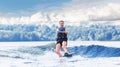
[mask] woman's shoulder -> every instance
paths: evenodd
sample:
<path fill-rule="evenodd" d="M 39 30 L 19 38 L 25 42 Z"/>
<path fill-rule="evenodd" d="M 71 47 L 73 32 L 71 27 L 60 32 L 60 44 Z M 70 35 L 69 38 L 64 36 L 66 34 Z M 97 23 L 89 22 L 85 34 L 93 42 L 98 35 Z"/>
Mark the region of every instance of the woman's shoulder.
<path fill-rule="evenodd" d="M 65 29 L 65 27 L 58 27 L 58 29 Z"/>

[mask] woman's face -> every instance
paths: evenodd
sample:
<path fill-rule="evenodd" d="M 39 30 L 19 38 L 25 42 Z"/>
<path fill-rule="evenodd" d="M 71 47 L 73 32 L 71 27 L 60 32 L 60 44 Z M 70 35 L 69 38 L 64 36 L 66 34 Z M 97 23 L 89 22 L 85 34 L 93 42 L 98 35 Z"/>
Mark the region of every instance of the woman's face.
<path fill-rule="evenodd" d="M 59 22 L 60 27 L 63 27 L 64 26 L 64 22 Z"/>

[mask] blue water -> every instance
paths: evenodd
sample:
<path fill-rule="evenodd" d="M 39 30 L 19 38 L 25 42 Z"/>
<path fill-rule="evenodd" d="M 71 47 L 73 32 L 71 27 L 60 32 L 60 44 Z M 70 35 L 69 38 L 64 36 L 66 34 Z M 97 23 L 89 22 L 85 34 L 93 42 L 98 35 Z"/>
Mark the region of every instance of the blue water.
<path fill-rule="evenodd" d="M 120 48 L 110 47 L 103 46 L 97 45 L 92 45 L 86 46 L 82 45 L 84 46 L 78 46 L 68 47 L 69 52 L 73 53 L 74 56 L 79 56 L 91 58 L 92 56 L 92 58 L 99 57 L 120 57 Z M 19 58 L 23 59 L 26 58 L 22 55 L 24 54 L 28 54 L 34 56 L 39 56 L 37 55 L 41 56 L 46 54 L 46 52 L 55 52 L 55 44 L 53 43 L 54 44 L 39 46 L 20 46 L 19 48 L 4 50 L 0 50 L 0 57 L 6 57 L 15 58 Z"/>
<path fill-rule="evenodd" d="M 48 43 L 44 45 L 38 42 L 39 43 L 33 42 L 29 42 L 27 43 L 23 42 L 22 44 L 19 42 L 12 43 L 10 42 L 4 42 L 4 44 L 2 43 L 0 43 L 1 44 L 0 48 L 0 65 L 2 65 L 4 67 L 65 67 L 63 66 L 70 67 L 76 67 L 81 65 L 83 67 L 87 67 L 89 65 L 93 65 L 92 67 L 102 66 L 106 66 L 106 65 L 110 67 L 119 67 L 119 63 L 120 64 L 118 61 L 120 61 L 120 47 L 106 46 L 98 44 L 94 44 L 96 43 L 94 41 L 93 44 L 88 45 L 84 44 L 80 44 L 79 46 L 79 43 L 75 44 L 71 42 L 70 43 L 74 45 L 68 45 L 68 48 L 69 52 L 73 53 L 73 57 L 69 58 L 64 58 L 66 57 L 60 58 L 59 58 L 55 52 L 55 43 Z M 64 54 L 62 49 L 61 53 Z M 72 41 L 75 42 L 77 41 Z M 103 43 L 105 44 L 104 41 Z M 6 45 L 7 44 L 9 45 Z M 94 65 L 95 64 L 97 65 Z"/>
<path fill-rule="evenodd" d="M 97 57 L 120 57 L 120 48 L 108 47 L 96 45 L 92 45 L 88 46 L 77 46 L 69 48 L 68 49 L 72 52 L 74 52 L 74 55 L 80 55 L 84 57 L 84 56 L 89 57 L 94 57 L 92 58 Z"/>

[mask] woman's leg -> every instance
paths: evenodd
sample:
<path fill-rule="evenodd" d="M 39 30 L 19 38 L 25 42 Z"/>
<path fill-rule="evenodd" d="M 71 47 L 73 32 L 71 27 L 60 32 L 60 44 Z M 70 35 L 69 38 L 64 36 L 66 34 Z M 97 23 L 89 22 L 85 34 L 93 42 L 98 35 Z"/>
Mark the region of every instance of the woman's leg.
<path fill-rule="evenodd" d="M 58 57 L 62 57 L 61 52 L 60 54 L 60 50 L 61 46 L 59 42 L 56 46 L 56 53 L 60 56 Z"/>
<path fill-rule="evenodd" d="M 65 53 L 67 53 L 67 43 L 68 42 L 64 41 L 63 40 L 62 47 Z"/>

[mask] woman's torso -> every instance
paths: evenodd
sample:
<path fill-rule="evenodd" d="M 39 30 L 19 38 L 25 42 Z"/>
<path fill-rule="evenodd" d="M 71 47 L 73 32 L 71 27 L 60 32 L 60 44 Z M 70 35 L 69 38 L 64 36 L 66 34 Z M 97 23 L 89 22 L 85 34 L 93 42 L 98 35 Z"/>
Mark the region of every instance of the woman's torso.
<path fill-rule="evenodd" d="M 57 39 L 63 39 L 67 38 L 67 34 L 65 33 L 61 33 L 65 31 L 65 27 L 60 27 L 59 26 L 58 31 L 62 31 L 60 32 L 58 32 L 57 35 Z"/>

